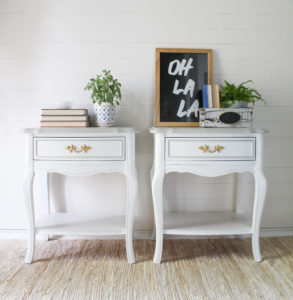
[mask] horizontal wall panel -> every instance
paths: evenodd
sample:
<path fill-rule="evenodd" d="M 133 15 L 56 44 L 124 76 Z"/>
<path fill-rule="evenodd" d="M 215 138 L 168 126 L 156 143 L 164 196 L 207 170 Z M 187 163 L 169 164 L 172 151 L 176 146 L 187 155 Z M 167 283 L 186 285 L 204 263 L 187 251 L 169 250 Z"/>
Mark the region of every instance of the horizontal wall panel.
<path fill-rule="evenodd" d="M 217 0 L 210 0 L 202 3 L 195 7 L 192 0 L 184 0 L 184 6 L 178 6 L 177 1 L 160 0 L 162 1 L 151 0 L 144 2 L 139 2 L 131 0 L 125 0 L 122 2 L 116 2 L 114 6 L 112 1 L 108 1 L 101 4 L 94 0 L 86 0 L 82 2 L 78 0 L 67 0 L 63 1 L 55 0 L 36 2 L 32 0 L 28 0 L 25 4 L 20 3 L 16 0 L 3 0 L 0 10 L 2 12 L 27 12 L 38 11 L 44 9 L 49 12 L 59 11 L 58 12 L 95 13 L 119 12 L 122 13 L 126 11 L 154 13 L 167 11 L 186 12 L 186 6 L 190 7 L 190 12 L 195 13 L 211 12 L 224 13 L 232 13 L 238 11 L 238 4 L 233 0 L 223 0 L 221 6 Z"/>
<path fill-rule="evenodd" d="M 69 0 L 50 0 L 37 1 L 1 0 L 0 5 L 0 100 L 2 107 L 0 111 L 0 136 L 4 146 L 0 148 L 0 167 L 2 171 L 1 188 L 3 200 L 0 205 L 0 229 L 22 229 L 27 227 L 21 185 L 26 170 L 25 159 L 25 140 L 22 131 L 24 127 L 39 127 L 41 108 L 54 107 L 65 102 L 71 102 L 72 106 L 87 108 L 93 123 L 94 113 L 89 91 L 83 91 L 86 83 L 103 69 L 110 69 L 122 84 L 122 101 L 117 110 L 117 126 L 134 126 L 138 131 L 136 143 L 136 162 L 139 184 L 139 197 L 135 212 L 135 230 L 151 230 L 153 226 L 153 212 L 150 177 L 153 160 L 153 138 L 148 129 L 154 124 L 155 100 L 155 47 L 213 49 L 213 82 L 221 84 L 226 80 L 237 84 L 250 79 L 254 81 L 254 86 L 263 96 L 268 105 L 258 103 L 254 110 L 254 127 L 267 128 L 269 132 L 264 138 L 264 172 L 268 182 L 268 196 L 264 211 L 262 227 L 293 227 L 292 209 L 293 160 L 292 156 L 293 136 L 293 84 L 293 2 L 288 0 L 215 0 L 199 1 L 187 0 L 177 1 L 161 0 L 139 1 L 127 0 L 123 1 Z M 171 173 L 166 176 L 164 183 L 164 202 L 166 209 L 183 210 L 235 210 L 235 199 L 237 175 L 232 174 L 215 178 L 201 177 L 188 174 Z M 53 174 L 52 179 L 56 185 L 51 199 L 62 208 L 74 211 L 99 209 L 99 213 L 106 215 L 112 212 L 121 212 L 125 210 L 126 192 L 125 179 L 119 174 L 99 175 L 87 178 L 75 179 Z M 248 206 L 252 203 L 253 177 L 245 174 Z M 38 217 L 42 212 L 43 204 L 38 200 L 36 206 Z M 40 189 L 36 188 L 35 193 L 36 199 L 40 199 Z M 82 192 L 83 202 L 78 198 Z"/>
<path fill-rule="evenodd" d="M 116 59 L 141 59 L 142 57 L 152 59 L 156 58 L 154 48 L 158 47 L 157 43 L 148 42 L 138 43 L 116 43 L 112 42 L 106 43 L 92 42 L 92 41 L 80 43 L 81 42 L 44 42 L 41 49 L 33 42 L 17 42 L 2 43 L 0 50 L 0 58 L 13 59 L 18 59 L 22 58 L 27 59 L 63 59 L 67 60 L 78 59 L 92 59 L 96 58 L 109 60 Z M 259 45 L 230 45 L 210 43 L 197 43 L 197 48 L 212 48 L 214 60 L 219 61 L 230 61 L 236 63 L 239 61 L 252 62 L 267 62 L 268 64 L 282 61 L 284 62 L 293 60 L 293 46 L 282 47 L 277 45 L 271 45 L 270 47 Z M 180 47 L 190 48 L 196 46 L 191 42 L 181 43 Z M 178 43 L 160 44 L 160 46 L 171 47 Z M 252 68 L 252 71 L 263 71 Z M 116 50 L 119 44 L 119 51 Z"/>
<path fill-rule="evenodd" d="M 252 14 L 260 14 L 265 15 L 267 14 L 273 16 L 293 15 L 293 5 L 292 1 L 288 0 L 285 0 L 281 2 L 272 0 L 256 0 L 258 1 L 252 0 L 242 0 L 240 1 L 239 2 L 239 9 L 241 13 Z"/>

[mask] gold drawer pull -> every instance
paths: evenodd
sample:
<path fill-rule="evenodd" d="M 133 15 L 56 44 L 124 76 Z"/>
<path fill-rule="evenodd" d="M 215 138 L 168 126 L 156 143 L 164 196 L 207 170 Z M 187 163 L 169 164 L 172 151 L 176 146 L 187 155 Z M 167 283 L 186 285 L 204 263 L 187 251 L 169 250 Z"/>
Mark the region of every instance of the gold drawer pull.
<path fill-rule="evenodd" d="M 199 146 L 199 149 L 203 151 L 203 153 L 209 152 L 210 153 L 221 152 L 222 149 L 224 149 L 224 147 L 220 145 L 218 145 L 214 146 L 214 149 L 212 150 L 210 150 L 208 145 L 203 145 L 205 146 Z"/>
<path fill-rule="evenodd" d="M 80 150 L 78 150 L 76 146 L 72 144 L 73 145 L 69 145 L 64 148 L 67 149 L 70 153 L 75 152 L 75 153 L 79 153 L 83 151 L 84 151 L 86 154 L 88 150 L 92 149 L 92 147 L 85 144 L 81 146 Z"/>

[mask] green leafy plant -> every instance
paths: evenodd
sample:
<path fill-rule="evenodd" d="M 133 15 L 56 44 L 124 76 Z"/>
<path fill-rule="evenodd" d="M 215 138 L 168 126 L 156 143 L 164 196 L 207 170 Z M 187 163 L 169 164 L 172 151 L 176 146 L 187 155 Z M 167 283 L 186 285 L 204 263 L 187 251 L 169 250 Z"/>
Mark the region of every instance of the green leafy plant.
<path fill-rule="evenodd" d="M 254 88 L 246 87 L 245 85 L 249 83 L 255 83 L 251 80 L 249 80 L 239 84 L 238 86 L 227 81 L 224 81 L 226 85 L 220 86 L 220 103 L 221 107 L 230 107 L 235 104 L 236 101 L 244 101 L 253 105 L 258 101 L 263 101 L 265 104 L 266 102 L 262 97 L 260 93 L 255 89 Z"/>
<path fill-rule="evenodd" d="M 102 102 L 107 102 L 113 104 L 111 105 L 117 104 L 118 106 L 121 99 L 121 91 L 120 89 L 121 85 L 111 74 L 110 70 L 103 70 L 101 75 L 97 75 L 96 78 L 91 78 L 90 80 L 84 89 L 85 90 L 89 90 L 92 92 L 91 95 L 92 102 L 101 105 Z"/>

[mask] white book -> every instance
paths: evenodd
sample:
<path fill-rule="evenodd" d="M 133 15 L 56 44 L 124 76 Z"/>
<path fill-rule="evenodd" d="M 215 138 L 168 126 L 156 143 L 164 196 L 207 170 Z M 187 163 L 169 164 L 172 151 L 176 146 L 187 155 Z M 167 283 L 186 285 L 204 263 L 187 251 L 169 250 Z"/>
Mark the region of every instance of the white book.
<path fill-rule="evenodd" d="M 213 108 L 213 98 L 212 89 L 212 85 L 208 85 L 207 87 L 208 101 L 208 108 Z"/>
<path fill-rule="evenodd" d="M 81 116 L 83 115 L 87 115 L 87 109 L 42 109 L 42 115 L 77 115 Z"/>

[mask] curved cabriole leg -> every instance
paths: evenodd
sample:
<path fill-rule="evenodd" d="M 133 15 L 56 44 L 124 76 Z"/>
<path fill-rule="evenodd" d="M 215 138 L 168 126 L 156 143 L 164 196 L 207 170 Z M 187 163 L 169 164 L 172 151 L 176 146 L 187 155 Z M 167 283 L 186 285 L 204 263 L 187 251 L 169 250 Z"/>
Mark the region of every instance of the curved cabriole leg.
<path fill-rule="evenodd" d="M 267 188 L 267 182 L 262 171 L 263 170 L 257 170 L 254 175 L 255 183 L 254 206 L 253 210 L 252 231 L 252 244 L 253 254 L 255 261 L 260 262 L 262 261 L 262 259 L 260 251 L 259 240 L 260 226 L 263 208 L 264 206 Z"/>
<path fill-rule="evenodd" d="M 155 226 L 156 228 L 155 220 L 154 218 L 153 223 L 153 229 L 151 237 L 151 241 L 154 242 L 156 241 L 156 231 Z M 154 170 L 152 167 L 150 176 L 150 180 L 152 183 L 152 179 L 154 174 Z"/>
<path fill-rule="evenodd" d="M 153 262 L 156 263 L 160 263 L 162 258 L 163 242 L 163 175 L 157 174 L 155 173 L 152 179 L 152 192 L 154 209 L 155 221 L 155 228 L 156 226 L 155 232 L 156 244 L 154 257 Z"/>
<path fill-rule="evenodd" d="M 28 244 L 27 253 L 25 259 L 25 263 L 31 263 L 32 261 L 34 251 L 35 241 L 35 230 L 34 213 L 33 192 L 33 184 L 34 174 L 32 170 L 29 170 L 26 175 L 23 189 L 24 195 L 25 206 L 26 208 L 28 219 Z"/>
<path fill-rule="evenodd" d="M 133 227 L 134 215 L 134 211 L 137 195 L 137 187 L 138 189 L 136 173 L 127 176 L 127 202 L 126 223 L 126 249 L 128 261 L 129 265 L 135 263 L 135 259 L 133 247 Z"/>

